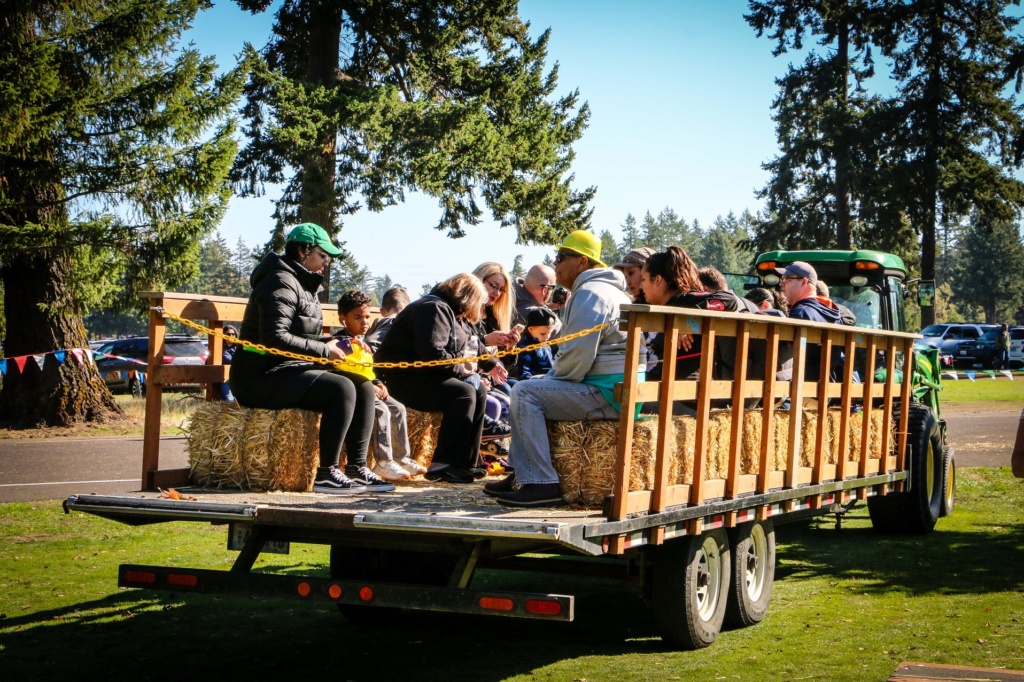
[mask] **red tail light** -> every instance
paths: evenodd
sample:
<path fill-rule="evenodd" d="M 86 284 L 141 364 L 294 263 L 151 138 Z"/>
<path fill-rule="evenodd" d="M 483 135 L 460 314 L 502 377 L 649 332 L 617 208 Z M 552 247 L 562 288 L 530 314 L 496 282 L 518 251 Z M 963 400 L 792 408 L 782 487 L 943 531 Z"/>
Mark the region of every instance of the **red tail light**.
<path fill-rule="evenodd" d="M 525 607 L 527 612 L 542 615 L 556 615 L 560 614 L 562 610 L 562 606 L 560 602 L 540 599 L 531 599 L 526 602 Z"/>

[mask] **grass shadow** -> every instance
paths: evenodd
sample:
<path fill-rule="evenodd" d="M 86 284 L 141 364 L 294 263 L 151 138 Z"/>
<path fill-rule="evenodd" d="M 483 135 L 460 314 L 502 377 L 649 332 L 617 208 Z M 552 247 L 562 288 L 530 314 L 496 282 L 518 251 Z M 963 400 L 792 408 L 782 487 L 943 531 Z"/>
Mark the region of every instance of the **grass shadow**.
<path fill-rule="evenodd" d="M 0 620 L 0 665 L 6 679 L 28 680 L 98 675 L 104 678 L 167 679 L 194 676 L 262 679 L 283 674 L 325 674 L 345 680 L 450 680 L 501 680 L 535 671 L 556 662 L 593 655 L 608 656 L 631 653 L 651 653 L 663 650 L 641 598 L 614 580 L 561 578 L 567 582 L 545 580 L 553 592 L 571 586 L 577 597 L 577 618 L 572 624 L 418 612 L 400 612 L 392 623 L 370 627 L 350 624 L 333 605 L 284 600 L 250 599 L 127 590 L 93 601 Z"/>
<path fill-rule="evenodd" d="M 836 531 L 831 521 L 819 520 L 776 527 L 776 538 L 779 545 L 776 579 L 797 579 L 813 576 L 830 576 L 836 579 L 855 579 L 866 582 L 866 589 L 879 591 L 902 590 L 917 596 L 940 594 L 978 594 L 1007 591 L 1024 591 L 1024 574 L 1018 569 L 1024 562 L 1024 525 L 1016 524 L 998 526 L 974 524 L 966 531 L 943 529 L 941 523 L 929 536 L 900 536 L 879 534 L 869 528 L 846 526 Z"/>

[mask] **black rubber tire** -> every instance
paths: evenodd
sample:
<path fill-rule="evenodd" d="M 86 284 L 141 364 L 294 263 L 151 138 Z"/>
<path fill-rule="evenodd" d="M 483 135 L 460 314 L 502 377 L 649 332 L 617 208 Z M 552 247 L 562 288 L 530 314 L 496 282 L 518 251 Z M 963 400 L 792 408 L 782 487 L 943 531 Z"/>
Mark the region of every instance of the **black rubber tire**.
<path fill-rule="evenodd" d="M 957 478 L 955 456 L 953 450 L 947 445 L 943 445 L 941 459 L 942 463 L 943 481 L 943 491 L 940 516 L 945 517 L 951 514 L 955 505 L 955 497 Z"/>
<path fill-rule="evenodd" d="M 910 454 L 909 489 L 902 492 L 867 498 L 868 509 L 873 528 L 878 532 L 923 535 L 930 533 L 941 514 L 943 493 L 944 489 L 941 434 L 938 423 L 929 407 L 914 403 L 909 406 L 910 412 L 908 419 L 908 441 L 911 450 Z"/>
<path fill-rule="evenodd" d="M 740 524 L 729 531 L 731 551 L 731 586 L 725 614 L 725 626 L 734 628 L 745 627 L 761 622 L 767 613 L 773 586 L 776 555 L 774 528 L 770 520 Z"/>
<path fill-rule="evenodd" d="M 131 395 L 136 398 L 142 398 L 145 394 L 145 385 L 136 377 L 131 377 L 128 381 L 128 390 Z"/>
<path fill-rule="evenodd" d="M 724 529 L 716 529 L 697 536 L 686 537 L 671 541 L 656 550 L 652 596 L 652 614 L 665 643 L 675 648 L 696 649 L 707 647 L 714 642 L 723 624 L 730 582 L 731 559 L 728 535 Z"/>

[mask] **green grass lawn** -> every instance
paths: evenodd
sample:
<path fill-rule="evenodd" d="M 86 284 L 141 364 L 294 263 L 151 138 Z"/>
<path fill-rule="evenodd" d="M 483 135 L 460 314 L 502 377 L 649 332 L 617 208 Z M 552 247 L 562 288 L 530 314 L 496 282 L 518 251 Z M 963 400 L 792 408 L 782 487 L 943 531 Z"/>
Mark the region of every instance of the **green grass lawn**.
<path fill-rule="evenodd" d="M 1015 376 L 1014 381 L 1002 376 L 993 380 L 985 376 L 974 381 L 964 378 L 955 381 L 944 377 L 942 381 L 943 389 L 940 396 L 941 403 L 992 402 L 1009 402 L 1024 403 L 1024 376 Z"/>
<path fill-rule="evenodd" d="M 767 619 L 757 626 L 722 633 L 711 648 L 693 652 L 667 651 L 654 630 L 641 598 L 615 581 L 526 574 L 515 586 L 577 595 L 576 623 L 562 624 L 430 615 L 399 615 L 391 625 L 369 630 L 351 625 L 330 605 L 233 597 L 122 590 L 115 587 L 117 564 L 131 562 L 227 569 L 236 554 L 225 550 L 226 531 L 221 526 L 176 523 L 131 527 L 79 513 L 63 515 L 57 502 L 0 505 L 0 669 L 3 679 L 291 679 L 307 673 L 345 680 L 799 680 L 885 680 L 902 660 L 1024 670 L 1024 484 L 1003 469 L 961 469 L 957 510 L 928 537 L 887 537 L 873 533 L 863 504 L 854 508 L 836 531 L 832 517 L 779 527 L 777 580 Z M 293 545 L 291 554 L 260 559 L 258 567 L 325 574 L 328 554 L 319 546 Z M 496 575 L 484 574 L 481 581 L 491 583 Z"/>

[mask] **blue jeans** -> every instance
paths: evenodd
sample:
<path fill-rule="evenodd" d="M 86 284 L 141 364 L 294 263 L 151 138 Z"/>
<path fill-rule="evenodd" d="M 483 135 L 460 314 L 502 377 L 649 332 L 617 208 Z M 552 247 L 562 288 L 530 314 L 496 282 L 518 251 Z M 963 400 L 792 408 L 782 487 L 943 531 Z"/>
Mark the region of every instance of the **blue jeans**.
<path fill-rule="evenodd" d="M 558 483 L 558 477 L 551 460 L 550 444 L 547 435 L 546 420 L 569 421 L 619 420 L 619 412 L 607 402 L 598 388 L 588 384 L 551 379 L 546 377 L 520 381 L 512 387 L 511 404 L 511 440 L 509 462 L 515 469 L 516 482 L 522 484 Z"/>

